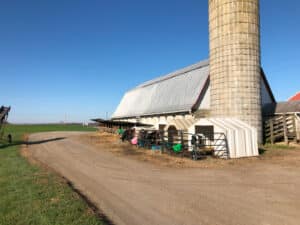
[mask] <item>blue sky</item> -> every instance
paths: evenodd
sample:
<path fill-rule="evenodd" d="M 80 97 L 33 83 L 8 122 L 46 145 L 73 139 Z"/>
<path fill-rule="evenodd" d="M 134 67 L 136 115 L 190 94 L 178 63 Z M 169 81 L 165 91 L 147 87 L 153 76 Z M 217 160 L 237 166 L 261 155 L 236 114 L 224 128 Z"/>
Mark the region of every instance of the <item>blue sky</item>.
<path fill-rule="evenodd" d="M 0 105 L 12 105 L 10 121 L 18 123 L 33 123 L 66 121 L 86 121 L 91 118 L 108 116 L 114 111 L 125 91 L 140 83 L 204 59 L 208 58 L 208 29 L 207 0 L 153 0 L 149 1 L 137 0 L 113 0 L 109 1 L 99 0 L 44 0 L 12 0 L 8 1 L 0 0 L 0 76 L 1 80 Z M 300 90 L 300 1 L 296 0 L 275 1 L 271 0 L 261 0 L 261 26 L 262 64 L 277 100 L 284 100 Z"/>

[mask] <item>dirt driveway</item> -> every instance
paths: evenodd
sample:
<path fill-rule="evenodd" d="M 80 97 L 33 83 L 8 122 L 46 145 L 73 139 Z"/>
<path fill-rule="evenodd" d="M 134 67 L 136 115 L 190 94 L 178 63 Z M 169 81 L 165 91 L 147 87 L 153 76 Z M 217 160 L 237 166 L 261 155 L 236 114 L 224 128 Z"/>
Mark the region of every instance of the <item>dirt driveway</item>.
<path fill-rule="evenodd" d="M 87 144 L 77 137 L 82 133 L 59 132 L 32 134 L 29 139 L 35 144 L 29 145 L 29 150 L 33 157 L 43 162 L 67 178 L 85 195 L 90 199 L 116 224 L 139 225 L 250 225 L 300 225 L 300 167 L 267 163 L 248 164 L 244 167 L 204 168 L 169 168 L 142 162 L 121 156 L 117 156 L 108 151 L 103 151 L 91 144 Z"/>

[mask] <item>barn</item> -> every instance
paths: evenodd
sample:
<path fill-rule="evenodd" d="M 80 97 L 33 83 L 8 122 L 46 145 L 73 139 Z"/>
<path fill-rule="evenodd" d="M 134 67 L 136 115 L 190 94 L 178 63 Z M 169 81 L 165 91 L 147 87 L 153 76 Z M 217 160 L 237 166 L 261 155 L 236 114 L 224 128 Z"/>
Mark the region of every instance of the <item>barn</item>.
<path fill-rule="evenodd" d="M 242 133 L 247 133 L 249 126 L 241 121 L 237 121 L 232 118 L 230 119 L 210 118 L 211 102 L 211 98 L 210 71 L 209 60 L 204 60 L 176 71 L 141 84 L 125 93 L 119 105 L 113 114 L 112 119 L 116 121 L 121 121 L 136 122 L 153 125 L 155 129 L 168 131 L 181 130 L 191 133 L 205 134 L 210 137 L 213 134 L 236 132 L 236 130 L 242 130 Z M 262 108 L 271 104 L 276 102 L 262 68 L 260 82 L 262 101 Z M 238 151 L 231 152 L 231 158 L 256 155 L 255 148 Z M 231 146 L 232 150 L 237 148 L 237 146 Z M 239 149 L 244 149 L 240 145 Z M 225 154 L 220 152 L 217 154 Z"/>
<path fill-rule="evenodd" d="M 207 138 L 214 146 L 215 153 L 220 156 L 234 158 L 254 156 L 258 156 L 258 144 L 263 143 L 266 123 L 264 112 L 270 112 L 269 108 L 277 105 L 271 89 L 261 65 L 260 30 L 259 0 L 209 0 L 209 59 L 194 64 L 141 84 L 126 92 L 112 116 L 112 120 L 119 121 L 136 122 L 153 125 L 156 129 L 168 132 L 184 131 L 189 134 L 198 134 Z"/>

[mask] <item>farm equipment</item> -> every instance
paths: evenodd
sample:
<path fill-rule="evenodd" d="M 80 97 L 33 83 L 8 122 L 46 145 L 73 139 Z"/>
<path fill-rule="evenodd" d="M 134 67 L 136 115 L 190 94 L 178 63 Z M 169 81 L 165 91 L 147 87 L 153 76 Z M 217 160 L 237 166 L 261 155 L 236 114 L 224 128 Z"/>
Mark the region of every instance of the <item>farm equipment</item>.
<path fill-rule="evenodd" d="M 6 107 L 2 106 L 0 108 L 0 138 L 1 140 L 4 134 L 4 129 L 7 122 L 8 115 L 11 108 L 10 107 Z"/>

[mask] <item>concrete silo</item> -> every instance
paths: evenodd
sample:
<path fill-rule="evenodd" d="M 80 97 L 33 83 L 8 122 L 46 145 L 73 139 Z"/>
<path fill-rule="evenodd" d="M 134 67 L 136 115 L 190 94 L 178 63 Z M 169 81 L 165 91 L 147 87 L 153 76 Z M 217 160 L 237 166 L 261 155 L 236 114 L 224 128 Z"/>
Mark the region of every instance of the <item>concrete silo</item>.
<path fill-rule="evenodd" d="M 211 101 L 211 117 L 230 117 L 237 118 L 256 128 L 258 132 L 258 140 L 262 143 L 262 123 L 261 100 L 261 71 L 260 48 L 260 30 L 259 7 L 259 0 L 209 0 L 209 19 L 210 67 Z"/>

